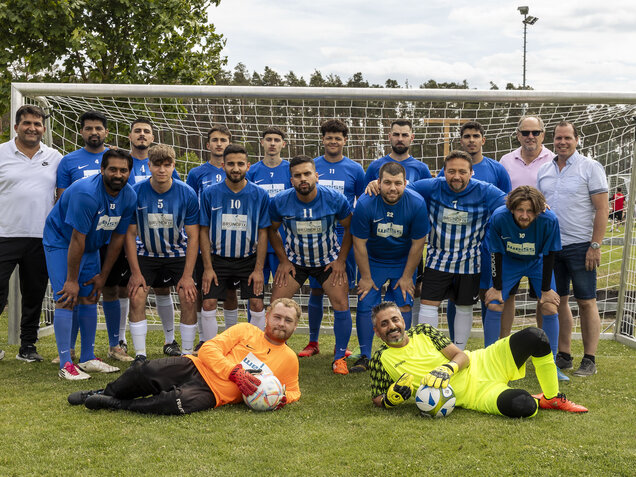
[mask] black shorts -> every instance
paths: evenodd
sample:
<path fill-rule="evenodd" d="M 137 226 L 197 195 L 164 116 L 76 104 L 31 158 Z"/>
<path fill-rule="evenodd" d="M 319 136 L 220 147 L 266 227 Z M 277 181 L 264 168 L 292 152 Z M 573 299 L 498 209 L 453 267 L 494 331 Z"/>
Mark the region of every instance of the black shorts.
<path fill-rule="evenodd" d="M 138 256 L 139 267 L 147 285 L 156 288 L 163 288 L 172 286 L 176 286 L 180 279 L 182 278 L 186 260 L 185 257 L 154 257 Z"/>
<path fill-rule="evenodd" d="M 442 301 L 447 298 L 455 302 L 456 305 L 463 306 L 472 306 L 479 300 L 480 278 L 480 273 L 472 274 L 459 274 L 440 271 L 426 267 L 423 274 L 421 299 L 431 301 Z"/>
<path fill-rule="evenodd" d="M 529 289 L 529 297 L 534 299 L 538 298 L 536 293 L 530 281 L 528 281 Z M 517 294 L 520 284 L 520 279 L 513 287 L 510 291 L 508 297 L 513 296 Z"/>
<path fill-rule="evenodd" d="M 294 279 L 302 286 L 309 277 L 312 277 L 319 282 L 321 286 L 327 279 L 332 273 L 332 269 L 325 270 L 326 266 L 320 267 L 307 267 L 294 264 L 295 270 L 295 275 Z"/>
<path fill-rule="evenodd" d="M 610 219 L 613 220 L 622 221 L 623 217 L 623 211 L 622 209 L 620 210 L 614 211 L 610 213 Z"/>
<path fill-rule="evenodd" d="M 215 299 L 221 301 L 225 300 L 227 289 L 234 290 L 240 287 L 241 299 L 258 298 L 263 299 L 264 293 L 256 295 L 253 289 L 253 283 L 248 286 L 248 278 L 253 273 L 256 262 L 256 253 L 250 256 L 242 258 L 229 258 L 216 255 L 212 255 L 213 268 L 216 274 L 218 282 L 218 287 L 213 281 L 207 294 L 203 295 L 203 299 Z"/>
<path fill-rule="evenodd" d="M 123 249 L 123 247 L 113 266 L 110 273 L 107 278 L 105 284 L 106 287 L 111 287 L 118 286 L 123 287 L 127 286 L 130 275 L 130 268 Z M 100 250 L 100 262 L 102 266 L 105 260 L 107 251 L 108 245 L 103 245 Z"/>

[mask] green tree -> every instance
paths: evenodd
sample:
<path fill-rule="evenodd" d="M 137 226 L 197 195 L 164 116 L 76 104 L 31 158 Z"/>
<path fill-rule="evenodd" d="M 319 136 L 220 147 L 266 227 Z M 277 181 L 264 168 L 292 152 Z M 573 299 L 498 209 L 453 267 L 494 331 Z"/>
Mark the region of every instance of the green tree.
<path fill-rule="evenodd" d="M 219 0 L 0 0 L 0 93 L 3 100 L 0 109 L 6 110 L 10 81 L 44 81 L 114 83 L 172 83 L 183 84 L 212 83 L 226 61 L 220 54 L 225 42 L 206 18 L 210 6 L 220 4 Z"/>

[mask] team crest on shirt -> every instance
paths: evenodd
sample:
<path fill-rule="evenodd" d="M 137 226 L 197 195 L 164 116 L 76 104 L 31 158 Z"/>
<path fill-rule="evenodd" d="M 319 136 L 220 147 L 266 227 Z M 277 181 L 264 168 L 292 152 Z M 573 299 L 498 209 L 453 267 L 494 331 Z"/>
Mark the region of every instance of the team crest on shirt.
<path fill-rule="evenodd" d="M 167 228 L 174 228 L 174 223 L 173 214 L 168 214 L 148 213 L 148 227 L 152 229 Z"/>
<path fill-rule="evenodd" d="M 469 221 L 468 218 L 468 212 L 466 211 L 455 210 L 455 209 L 444 208 L 442 219 L 442 222 L 447 224 L 454 225 L 467 225 Z"/>
<path fill-rule="evenodd" d="M 100 217 L 97 225 L 96 230 L 104 230 L 111 231 L 115 229 L 118 225 L 120 221 L 121 217 L 119 216 L 111 216 L 105 215 Z"/>
<path fill-rule="evenodd" d="M 237 214 L 222 214 L 222 230 L 237 231 L 247 231 L 247 215 Z"/>

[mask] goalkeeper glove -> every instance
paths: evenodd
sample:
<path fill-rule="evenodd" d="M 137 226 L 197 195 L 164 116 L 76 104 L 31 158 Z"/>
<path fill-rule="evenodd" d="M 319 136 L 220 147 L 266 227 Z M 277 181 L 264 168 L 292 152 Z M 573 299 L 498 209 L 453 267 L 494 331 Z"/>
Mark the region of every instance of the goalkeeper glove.
<path fill-rule="evenodd" d="M 248 396 L 252 394 L 257 390 L 257 386 L 261 385 L 261 381 L 245 370 L 241 365 L 242 364 L 237 364 L 232 370 L 229 376 L 229 380 L 233 382 L 237 385 L 239 389 L 242 394 Z"/>
<path fill-rule="evenodd" d="M 286 405 L 287 401 L 287 397 L 285 396 L 283 396 L 275 409 L 275 410 L 279 410 L 281 409 Z"/>
<path fill-rule="evenodd" d="M 413 376 L 404 372 L 396 382 L 391 385 L 382 399 L 382 404 L 388 409 L 400 404 L 409 399 L 412 393 L 412 388 Z"/>
<path fill-rule="evenodd" d="M 422 378 L 421 384 L 436 388 L 444 388 L 448 386 L 450 378 L 458 369 L 457 363 L 451 361 L 434 369 Z"/>

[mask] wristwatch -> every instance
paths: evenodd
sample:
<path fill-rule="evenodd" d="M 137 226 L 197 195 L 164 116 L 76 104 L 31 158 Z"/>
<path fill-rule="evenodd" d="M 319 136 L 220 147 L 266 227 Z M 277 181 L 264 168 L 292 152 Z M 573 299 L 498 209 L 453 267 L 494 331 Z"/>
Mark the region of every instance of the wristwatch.
<path fill-rule="evenodd" d="M 591 242 L 590 247 L 595 250 L 600 249 L 601 245 L 597 242 Z"/>

